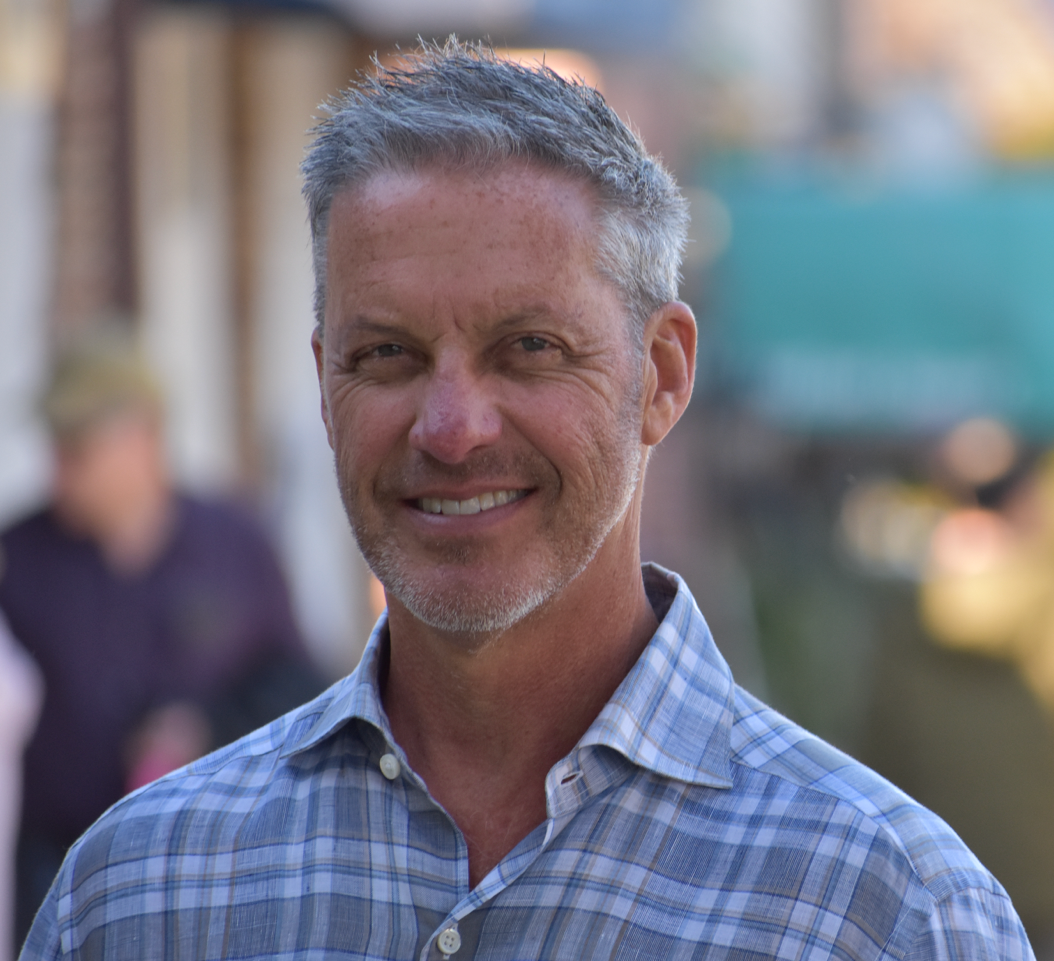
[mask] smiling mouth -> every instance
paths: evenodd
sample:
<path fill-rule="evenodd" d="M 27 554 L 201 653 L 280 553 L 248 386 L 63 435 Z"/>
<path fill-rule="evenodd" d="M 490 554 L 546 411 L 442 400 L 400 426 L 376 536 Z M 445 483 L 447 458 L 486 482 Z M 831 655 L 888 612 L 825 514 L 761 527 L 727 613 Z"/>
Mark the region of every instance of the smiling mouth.
<path fill-rule="evenodd" d="M 522 489 L 520 490 L 505 490 L 489 492 L 464 500 L 455 500 L 425 497 L 416 500 L 415 505 L 419 510 L 427 513 L 449 515 L 472 515 L 517 501 L 525 497 L 529 491 Z"/>

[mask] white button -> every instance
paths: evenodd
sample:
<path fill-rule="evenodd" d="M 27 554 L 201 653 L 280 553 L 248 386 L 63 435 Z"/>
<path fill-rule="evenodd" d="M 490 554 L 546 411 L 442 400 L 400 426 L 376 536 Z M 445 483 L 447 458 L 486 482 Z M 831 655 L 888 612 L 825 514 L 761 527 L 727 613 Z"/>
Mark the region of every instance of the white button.
<path fill-rule="evenodd" d="M 400 774 L 400 763 L 398 759 L 394 754 L 386 753 L 380 758 L 379 765 L 382 773 L 388 780 L 394 780 Z"/>
<path fill-rule="evenodd" d="M 451 927 L 444 930 L 438 935 L 436 945 L 446 958 L 457 952 L 461 946 L 461 939 L 456 927 Z"/>

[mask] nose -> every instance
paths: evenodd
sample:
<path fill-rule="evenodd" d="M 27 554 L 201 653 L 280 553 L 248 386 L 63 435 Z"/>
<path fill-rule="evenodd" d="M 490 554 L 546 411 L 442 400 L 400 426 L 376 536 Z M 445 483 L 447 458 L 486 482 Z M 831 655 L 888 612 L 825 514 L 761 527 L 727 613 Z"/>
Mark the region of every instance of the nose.
<path fill-rule="evenodd" d="M 483 377 L 471 370 L 464 363 L 449 363 L 435 368 L 426 382 L 415 422 L 410 431 L 410 443 L 413 448 L 429 454 L 445 464 L 462 463 L 475 449 L 495 443 L 501 435 L 502 419 L 494 404 Z"/>

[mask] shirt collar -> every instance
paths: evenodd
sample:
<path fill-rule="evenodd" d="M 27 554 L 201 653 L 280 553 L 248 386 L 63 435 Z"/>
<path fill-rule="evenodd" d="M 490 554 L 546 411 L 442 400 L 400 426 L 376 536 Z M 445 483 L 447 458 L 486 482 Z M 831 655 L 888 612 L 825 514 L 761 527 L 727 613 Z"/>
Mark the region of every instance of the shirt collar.
<path fill-rule="evenodd" d="M 604 745 L 614 749 L 636 764 L 674 779 L 716 787 L 732 786 L 730 762 L 735 689 L 729 667 L 717 649 L 705 621 L 683 579 L 653 563 L 643 565 L 644 587 L 661 623 L 643 653 L 581 740 L 579 746 Z"/>
<path fill-rule="evenodd" d="M 388 651 L 388 623 L 386 610 L 375 624 L 357 667 L 346 677 L 332 686 L 311 705 L 317 718 L 289 741 L 282 752 L 282 756 L 290 756 L 312 748 L 329 737 L 353 719 L 360 719 L 379 729 L 389 742 L 393 742 L 388 721 L 381 700 L 378 680 L 379 668 Z"/>
<path fill-rule="evenodd" d="M 730 670 L 713 641 L 705 621 L 682 578 L 652 563 L 642 567 L 646 593 L 661 623 L 643 653 L 579 743 L 578 750 L 592 746 L 609 746 L 637 765 L 678 780 L 717 787 L 731 787 L 730 761 L 734 690 Z M 378 669 L 388 650 L 388 618 L 382 614 L 372 632 L 358 667 L 316 702 L 317 719 L 287 745 L 283 755 L 297 754 L 320 743 L 354 718 L 360 719 L 379 729 L 391 744 L 393 740 L 379 694 Z"/>

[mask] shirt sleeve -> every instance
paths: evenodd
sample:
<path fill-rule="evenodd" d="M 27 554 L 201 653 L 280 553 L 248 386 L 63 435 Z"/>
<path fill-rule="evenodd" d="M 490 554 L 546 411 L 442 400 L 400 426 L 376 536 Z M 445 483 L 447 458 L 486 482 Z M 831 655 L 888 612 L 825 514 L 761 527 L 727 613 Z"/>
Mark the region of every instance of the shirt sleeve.
<path fill-rule="evenodd" d="M 1035 956 L 1023 926 L 1007 896 L 1003 893 L 977 888 L 969 888 L 954 893 L 937 902 L 906 956 L 904 961 L 1035 961 Z"/>
<path fill-rule="evenodd" d="M 18 961 L 47 961 L 63 957 L 58 920 L 57 901 L 58 880 L 56 880 L 36 916 L 21 952 Z"/>

